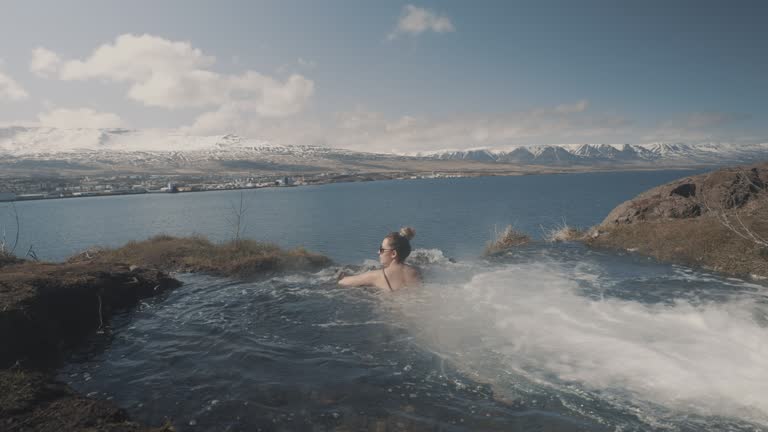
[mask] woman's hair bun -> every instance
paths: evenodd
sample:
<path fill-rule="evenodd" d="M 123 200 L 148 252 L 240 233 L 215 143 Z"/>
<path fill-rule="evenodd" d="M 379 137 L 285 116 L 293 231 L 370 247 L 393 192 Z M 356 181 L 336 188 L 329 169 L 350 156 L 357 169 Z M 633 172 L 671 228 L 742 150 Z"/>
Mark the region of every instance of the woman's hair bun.
<path fill-rule="evenodd" d="M 399 234 L 409 240 L 410 240 L 414 237 L 416 233 L 414 228 L 410 227 L 402 227 L 399 232 Z"/>

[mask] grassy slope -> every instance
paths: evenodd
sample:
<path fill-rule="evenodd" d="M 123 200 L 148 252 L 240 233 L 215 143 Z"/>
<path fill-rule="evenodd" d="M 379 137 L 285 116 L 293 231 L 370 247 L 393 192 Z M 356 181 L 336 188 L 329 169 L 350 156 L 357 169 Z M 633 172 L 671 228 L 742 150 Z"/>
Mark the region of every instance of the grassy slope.
<path fill-rule="evenodd" d="M 144 241 L 130 242 L 120 248 L 100 250 L 91 255 L 83 253 L 70 258 L 69 262 L 86 261 L 101 262 L 105 263 L 118 262 L 145 267 L 157 268 L 166 271 L 199 272 L 226 276 L 251 277 L 270 272 L 290 270 L 315 270 L 331 264 L 331 260 L 324 256 L 310 252 L 302 248 L 291 250 L 284 250 L 273 244 L 248 240 L 232 241 L 216 245 L 202 236 L 182 238 L 165 235 L 158 235 Z"/>

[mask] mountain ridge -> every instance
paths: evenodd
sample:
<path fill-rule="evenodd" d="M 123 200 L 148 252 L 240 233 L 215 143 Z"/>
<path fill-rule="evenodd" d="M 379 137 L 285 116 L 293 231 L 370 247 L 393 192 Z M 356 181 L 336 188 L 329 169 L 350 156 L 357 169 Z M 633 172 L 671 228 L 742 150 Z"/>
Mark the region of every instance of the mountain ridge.
<path fill-rule="evenodd" d="M 230 134 L 205 136 L 185 134 L 177 131 L 155 129 L 141 130 L 119 129 L 72 129 L 14 126 L 0 128 L 0 168 L 18 173 L 38 168 L 55 172 L 57 166 L 79 170 L 132 171 L 148 172 L 159 170 L 209 172 L 233 169 L 239 171 L 256 170 L 279 171 L 339 171 L 350 170 L 358 172 L 431 170 L 449 168 L 453 171 L 461 171 L 463 164 L 474 170 L 492 170 L 496 167 L 574 167 L 580 169 L 614 167 L 620 168 L 719 165 L 748 163 L 768 159 L 768 143 L 737 145 L 717 143 L 583 144 L 519 146 L 503 149 L 477 148 L 465 150 L 444 150 L 418 153 L 409 155 L 366 152 L 310 144 L 287 145 Z"/>

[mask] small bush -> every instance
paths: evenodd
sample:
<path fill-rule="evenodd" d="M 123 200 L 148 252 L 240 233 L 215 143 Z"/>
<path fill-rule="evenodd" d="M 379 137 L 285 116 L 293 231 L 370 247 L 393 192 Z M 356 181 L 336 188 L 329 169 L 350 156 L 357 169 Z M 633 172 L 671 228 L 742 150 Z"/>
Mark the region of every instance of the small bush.
<path fill-rule="evenodd" d="M 491 255 L 516 247 L 525 245 L 531 242 L 530 237 L 526 234 L 516 230 L 512 225 L 508 225 L 504 231 L 495 235 L 495 239 L 487 243 L 485 251 L 485 255 Z"/>

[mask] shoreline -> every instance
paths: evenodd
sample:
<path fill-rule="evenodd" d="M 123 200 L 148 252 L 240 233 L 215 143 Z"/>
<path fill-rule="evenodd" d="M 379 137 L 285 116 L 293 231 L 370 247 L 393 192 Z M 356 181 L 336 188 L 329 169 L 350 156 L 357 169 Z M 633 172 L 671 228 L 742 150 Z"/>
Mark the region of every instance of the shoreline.
<path fill-rule="evenodd" d="M 39 194 L 32 196 L 18 195 L 13 199 L 0 199 L 0 204 L 30 201 L 82 198 L 96 198 L 114 196 L 157 194 L 167 194 L 171 195 L 201 192 L 215 192 L 239 190 L 251 190 L 275 188 L 289 188 L 311 186 L 317 186 L 340 183 L 356 183 L 363 182 L 413 180 L 437 180 L 461 178 L 526 176 L 626 172 L 675 171 L 693 171 L 711 169 L 711 166 L 685 166 L 651 167 L 611 167 L 603 169 L 545 169 L 529 171 L 434 171 L 428 174 L 423 172 L 375 172 L 348 174 L 339 174 L 335 177 L 327 180 L 312 181 L 295 184 L 277 184 L 265 186 L 249 186 L 169 191 L 165 190 L 120 191 L 80 194 L 60 194 L 50 193 L 45 195 Z M 297 174 L 292 177 L 302 176 Z M 287 175 L 279 177 L 291 177 Z"/>

